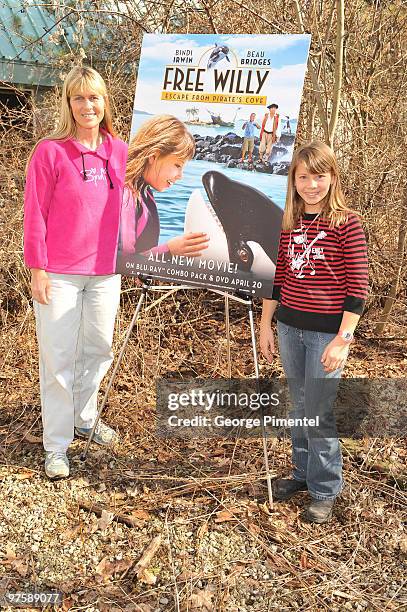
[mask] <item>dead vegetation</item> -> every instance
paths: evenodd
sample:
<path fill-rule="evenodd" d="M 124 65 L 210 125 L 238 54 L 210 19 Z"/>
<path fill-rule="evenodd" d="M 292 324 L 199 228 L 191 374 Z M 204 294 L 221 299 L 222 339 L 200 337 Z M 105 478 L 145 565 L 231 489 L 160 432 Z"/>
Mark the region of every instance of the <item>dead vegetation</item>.
<path fill-rule="evenodd" d="M 65 592 L 64 610 L 247 610 L 398 610 L 407 606 L 403 565 L 407 546 L 403 529 L 405 518 L 405 439 L 384 437 L 343 441 L 346 487 L 335 509 L 334 521 L 322 528 L 304 524 L 299 518 L 307 496 L 267 510 L 264 466 L 260 441 L 236 439 L 177 441 L 158 438 L 155 432 L 155 379 L 175 372 L 184 377 L 226 377 L 227 369 L 223 299 L 203 291 L 175 292 L 156 304 L 157 295 L 149 298 L 112 391 L 104 418 L 121 433 L 122 441 L 113 452 L 92 447 L 86 465 L 78 460 L 84 442 L 75 441 L 70 451 L 72 474 L 66 482 L 47 483 L 43 471 L 35 330 L 29 294 L 29 276 L 22 261 L 22 201 L 25 159 L 35 140 L 51 122 L 59 93 L 55 90 L 32 108 L 29 104 L 9 115 L 2 109 L 0 153 L 1 168 L 0 197 L 1 386 L 0 449 L 0 591 L 53 588 Z M 131 64 L 137 60 L 142 29 L 163 31 L 298 32 L 301 28 L 312 33 L 311 70 L 306 82 L 298 139 L 325 138 L 324 121 L 340 157 L 347 200 L 362 214 L 369 241 L 371 294 L 346 371 L 347 377 L 404 378 L 406 365 L 405 266 L 406 220 L 406 9 L 401 2 L 378 3 L 359 0 L 347 5 L 343 34 L 338 41 L 337 10 L 341 2 L 225 2 L 145 2 L 146 11 L 127 1 L 128 17 L 119 19 L 101 3 L 85 15 L 81 3 L 72 3 L 80 18 L 101 23 L 110 31 L 107 65 L 100 60 L 101 45 L 95 40 L 86 59 L 101 68 L 110 84 L 118 132 L 126 139 L 136 76 Z M 253 376 L 247 313 L 240 305 L 231 308 L 232 374 L 237 377 Z M 130 280 L 125 280 L 115 342 L 116 354 L 135 306 L 137 291 Z M 272 474 L 290 473 L 290 446 L 287 436 L 269 443 Z M 61 74 L 80 57 L 79 44 L 59 60 Z M 336 74 L 339 42 L 343 41 L 342 83 L 338 93 Z M 261 363 L 262 376 L 281 375 L 280 365 Z"/>

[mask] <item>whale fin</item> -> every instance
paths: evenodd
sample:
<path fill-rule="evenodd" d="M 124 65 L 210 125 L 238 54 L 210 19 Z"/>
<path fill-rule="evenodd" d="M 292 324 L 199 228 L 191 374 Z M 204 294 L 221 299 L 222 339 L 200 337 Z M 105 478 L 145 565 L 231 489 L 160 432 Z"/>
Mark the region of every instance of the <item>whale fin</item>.
<path fill-rule="evenodd" d="M 209 202 L 205 200 L 200 189 L 196 189 L 191 193 L 186 210 L 184 224 L 184 232 L 205 232 L 210 238 L 208 247 L 204 252 L 204 257 L 199 258 L 204 260 L 213 259 L 225 262 L 229 262 L 229 254 L 226 236 L 222 226 Z"/>
<path fill-rule="evenodd" d="M 275 264 L 268 256 L 265 252 L 263 248 L 256 242 L 252 241 L 248 241 L 247 244 L 250 248 L 253 254 L 253 262 L 251 268 L 251 272 L 256 275 L 265 279 L 274 279 L 275 273 Z"/>

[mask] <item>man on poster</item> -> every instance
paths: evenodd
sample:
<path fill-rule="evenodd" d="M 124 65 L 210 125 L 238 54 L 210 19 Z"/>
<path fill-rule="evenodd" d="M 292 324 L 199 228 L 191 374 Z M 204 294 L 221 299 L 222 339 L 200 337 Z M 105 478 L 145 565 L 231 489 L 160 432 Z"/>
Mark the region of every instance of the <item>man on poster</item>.
<path fill-rule="evenodd" d="M 259 160 L 267 163 L 270 157 L 272 147 L 275 142 L 277 142 L 277 131 L 279 124 L 279 114 L 277 113 L 278 105 L 274 103 L 267 106 L 268 111 L 264 117 L 260 134 Z"/>

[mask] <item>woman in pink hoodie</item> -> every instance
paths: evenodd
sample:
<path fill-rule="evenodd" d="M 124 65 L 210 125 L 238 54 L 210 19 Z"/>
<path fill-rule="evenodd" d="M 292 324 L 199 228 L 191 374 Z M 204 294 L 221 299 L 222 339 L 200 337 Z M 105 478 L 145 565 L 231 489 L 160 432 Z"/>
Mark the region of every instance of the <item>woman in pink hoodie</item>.
<path fill-rule="evenodd" d="M 40 358 L 40 382 L 46 474 L 51 478 L 69 476 L 69 465 L 66 453 L 75 433 L 83 437 L 88 436 L 96 417 L 98 388 L 112 361 L 111 345 L 120 292 L 120 275 L 114 275 L 121 204 L 126 167 L 127 145 L 114 135 L 106 86 L 101 76 L 91 67 L 75 67 L 68 73 L 63 86 L 59 123 L 57 130 L 36 144 L 28 162 L 25 197 L 24 236 L 24 261 L 31 270 L 31 282 Z M 117 434 L 105 424 L 101 422 L 93 439 L 100 444 L 110 444 Z"/>

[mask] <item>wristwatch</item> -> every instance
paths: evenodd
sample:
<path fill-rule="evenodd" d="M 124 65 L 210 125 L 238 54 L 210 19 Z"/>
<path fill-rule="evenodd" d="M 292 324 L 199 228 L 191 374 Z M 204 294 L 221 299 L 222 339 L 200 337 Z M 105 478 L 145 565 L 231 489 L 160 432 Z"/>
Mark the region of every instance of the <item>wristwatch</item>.
<path fill-rule="evenodd" d="M 347 343 L 351 343 L 354 338 L 354 336 L 352 332 L 344 330 L 340 331 L 339 331 L 337 335 L 343 340 Z"/>

